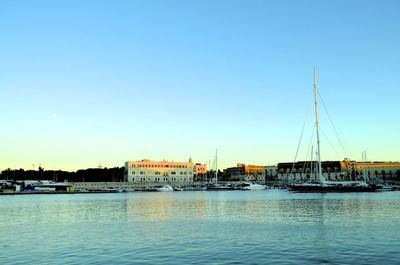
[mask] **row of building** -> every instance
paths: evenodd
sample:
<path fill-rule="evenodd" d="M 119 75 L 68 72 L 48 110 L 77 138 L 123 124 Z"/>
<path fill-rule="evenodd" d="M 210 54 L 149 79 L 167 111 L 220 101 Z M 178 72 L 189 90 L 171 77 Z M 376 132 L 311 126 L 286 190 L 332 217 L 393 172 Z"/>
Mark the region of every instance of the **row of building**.
<path fill-rule="evenodd" d="M 207 170 L 206 164 L 194 163 L 191 158 L 186 162 L 154 161 L 145 159 L 138 161 L 127 161 L 125 164 L 125 181 L 139 183 L 173 183 L 188 184 L 196 182 L 206 182 L 215 181 L 216 170 Z M 239 162 L 235 167 L 229 167 L 218 173 L 218 179 L 225 181 L 253 181 L 261 183 L 266 183 L 281 182 L 285 183 L 298 182 L 317 179 L 316 172 L 316 161 L 300 161 L 296 162 L 279 163 L 272 166 L 248 165 Z M 326 179 L 331 180 L 353 180 L 362 179 L 373 182 L 377 182 L 400 181 L 400 162 L 359 162 L 349 159 L 345 159 L 341 161 L 323 161 L 321 164 L 322 172 Z"/>

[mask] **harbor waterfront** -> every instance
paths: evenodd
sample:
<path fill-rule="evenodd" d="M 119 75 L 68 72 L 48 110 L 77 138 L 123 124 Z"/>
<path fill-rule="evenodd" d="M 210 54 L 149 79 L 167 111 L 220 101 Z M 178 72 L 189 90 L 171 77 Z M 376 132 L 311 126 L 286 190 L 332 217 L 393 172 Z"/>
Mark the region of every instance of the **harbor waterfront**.
<path fill-rule="evenodd" d="M 106 264 L 197 264 L 201 263 L 224 264 L 325 264 L 397 264 L 400 259 L 400 232 L 398 228 L 400 221 L 400 192 L 304 194 L 272 189 L 248 192 L 238 191 L 196 192 L 144 192 L 97 194 L 66 194 L 19 196 L 0 196 L 0 255 L 4 264 Z"/>

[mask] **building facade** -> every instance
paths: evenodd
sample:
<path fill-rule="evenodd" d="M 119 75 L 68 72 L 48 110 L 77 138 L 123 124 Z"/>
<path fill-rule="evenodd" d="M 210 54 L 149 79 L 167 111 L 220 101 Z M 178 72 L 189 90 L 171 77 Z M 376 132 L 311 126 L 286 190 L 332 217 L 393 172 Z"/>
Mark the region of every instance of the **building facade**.
<path fill-rule="evenodd" d="M 354 163 L 349 165 L 349 167 L 354 174 L 364 176 L 371 180 L 378 180 L 382 182 L 400 181 L 400 162 L 383 162 L 379 161 L 369 162 L 357 162 L 351 161 Z"/>
<path fill-rule="evenodd" d="M 226 180 L 239 181 L 253 181 L 260 182 L 264 183 L 265 179 L 265 166 L 247 165 L 244 163 L 237 163 L 237 166 L 224 169 L 224 177 Z"/>
<path fill-rule="evenodd" d="M 190 158 L 188 162 L 184 162 L 158 161 L 154 161 L 146 159 L 138 161 L 129 161 L 125 162 L 125 181 L 129 182 L 146 183 L 151 183 L 172 184 L 176 183 L 183 184 L 188 184 L 193 183 L 194 179 L 194 164 Z"/>
<path fill-rule="evenodd" d="M 277 177 L 277 166 L 275 165 L 271 165 L 269 166 L 265 166 L 265 179 L 266 183 L 270 183 L 278 180 Z"/>
<path fill-rule="evenodd" d="M 206 177 L 207 172 L 207 168 L 205 164 L 197 163 L 194 166 L 194 180 L 197 181 L 203 181 Z"/>
<path fill-rule="evenodd" d="M 341 161 L 321 161 L 322 173 L 325 179 L 334 181 L 349 180 L 364 180 L 374 182 L 400 181 L 400 162 L 358 162 L 353 160 L 345 159 Z M 315 180 L 319 180 L 316 171 L 317 161 L 300 161 L 298 162 L 279 163 L 277 167 L 277 180 L 288 182 L 293 182 Z"/>

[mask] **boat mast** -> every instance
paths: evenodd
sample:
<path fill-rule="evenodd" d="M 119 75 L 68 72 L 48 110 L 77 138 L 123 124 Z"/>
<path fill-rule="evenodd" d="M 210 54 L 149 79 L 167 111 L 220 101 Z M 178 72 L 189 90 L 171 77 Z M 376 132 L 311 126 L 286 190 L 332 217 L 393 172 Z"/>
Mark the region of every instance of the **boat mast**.
<path fill-rule="evenodd" d="M 216 175 L 215 173 L 216 179 L 216 185 L 218 182 L 218 171 L 217 156 L 218 151 L 216 148 L 216 154 L 215 159 L 216 163 L 215 161 L 216 167 Z"/>
<path fill-rule="evenodd" d="M 311 146 L 311 152 L 310 167 L 310 177 L 311 179 L 315 178 L 315 174 L 313 166 L 314 166 L 313 163 L 313 154 L 314 156 L 313 151 L 314 153 L 313 148 L 313 146 Z M 314 178 L 313 176 L 314 173 Z"/>
<path fill-rule="evenodd" d="M 316 67 L 314 67 L 314 91 L 315 107 L 315 111 L 316 121 L 315 126 L 316 124 L 317 142 L 317 155 L 318 167 L 318 171 L 319 179 L 321 183 L 325 181 L 324 180 L 322 173 L 321 161 L 320 152 L 320 148 L 319 129 L 318 110 L 317 94 L 316 75 Z"/>
<path fill-rule="evenodd" d="M 207 175 L 208 179 L 207 180 L 207 184 L 211 179 L 212 181 L 212 170 L 213 164 L 211 164 L 211 159 L 209 159 L 209 170 Z"/>
<path fill-rule="evenodd" d="M 369 179 L 367 167 L 367 158 L 366 151 L 365 151 L 362 153 L 364 165 L 363 174 L 364 181 L 367 182 Z"/>

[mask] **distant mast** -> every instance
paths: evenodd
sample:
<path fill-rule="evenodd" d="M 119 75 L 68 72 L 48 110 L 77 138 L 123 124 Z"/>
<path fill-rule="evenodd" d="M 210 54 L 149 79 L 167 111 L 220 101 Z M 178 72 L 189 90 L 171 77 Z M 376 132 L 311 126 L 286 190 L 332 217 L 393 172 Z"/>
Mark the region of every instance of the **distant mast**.
<path fill-rule="evenodd" d="M 319 121 L 318 116 L 319 118 L 318 111 L 317 90 L 316 79 L 316 67 L 314 67 L 314 94 L 315 104 L 315 108 L 316 124 L 315 122 L 317 137 L 317 153 L 318 169 L 318 173 L 320 182 L 322 183 L 325 181 L 323 176 L 322 174 L 322 170 L 320 152 L 320 148 L 319 129 Z"/>

